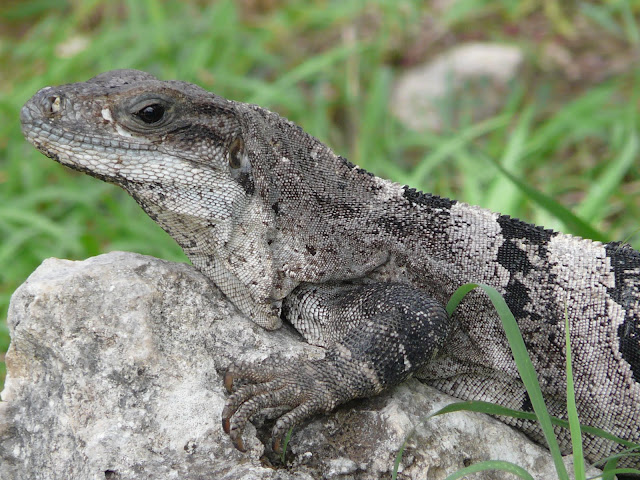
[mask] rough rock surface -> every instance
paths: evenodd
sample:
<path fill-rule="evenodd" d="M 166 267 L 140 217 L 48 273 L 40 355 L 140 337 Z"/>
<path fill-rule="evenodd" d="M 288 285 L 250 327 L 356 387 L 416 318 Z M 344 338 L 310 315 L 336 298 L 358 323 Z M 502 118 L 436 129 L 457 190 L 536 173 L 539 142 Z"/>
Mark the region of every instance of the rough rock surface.
<path fill-rule="evenodd" d="M 440 479 L 462 467 L 487 459 L 506 459 L 525 467 L 538 479 L 556 478 L 549 454 L 517 432 L 490 417 L 473 413 L 446 414 L 421 423 L 422 417 L 454 400 L 413 379 L 377 398 L 352 402 L 328 416 L 318 417 L 293 433 L 286 467 L 258 440 L 267 441 L 271 421 L 259 417 L 245 434 L 246 455 L 235 450 L 222 432 L 219 418 L 226 396 L 220 376 L 232 359 L 259 359 L 275 352 L 285 360 L 296 355 L 323 355 L 320 349 L 304 344 L 292 329 L 267 332 L 239 314 L 221 293 L 192 267 L 129 253 L 116 252 L 77 262 L 49 258 L 13 295 L 8 318 L 12 341 L 7 357 L 8 375 L 0 406 L 0 478 L 5 479 L 311 479 L 367 479 L 390 478 L 397 450 L 414 427 L 400 467 L 399 479 Z M 474 479 L 513 478 L 503 472 L 488 472 L 474 475 Z"/>
<path fill-rule="evenodd" d="M 408 127 L 418 131 L 427 130 L 442 130 L 445 125 L 452 127 L 457 117 L 467 115 L 477 121 L 496 113 L 506 102 L 506 86 L 515 77 L 524 58 L 522 51 L 517 46 L 476 42 L 457 46 L 423 65 L 410 69 L 399 77 L 395 83 L 390 104 L 391 110 L 400 121 Z"/>

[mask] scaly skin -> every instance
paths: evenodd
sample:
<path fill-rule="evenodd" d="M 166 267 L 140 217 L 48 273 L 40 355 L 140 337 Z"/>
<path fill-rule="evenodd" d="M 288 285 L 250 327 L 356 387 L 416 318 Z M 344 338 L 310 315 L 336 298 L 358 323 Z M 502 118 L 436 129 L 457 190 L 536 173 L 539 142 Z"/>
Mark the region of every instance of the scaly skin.
<path fill-rule="evenodd" d="M 601 244 L 546 230 L 473 206 L 427 194 L 378 178 L 358 168 L 287 120 L 260 107 L 229 101 L 188 83 L 160 81 L 143 71 L 111 71 L 85 82 L 40 90 L 23 108 L 21 116 L 25 137 L 47 156 L 67 166 L 123 187 L 182 247 L 193 263 L 227 295 L 239 310 L 267 329 L 278 328 L 283 317 L 294 325 L 309 342 L 326 347 L 325 359 L 279 366 L 274 360 L 258 365 L 240 363 L 230 368 L 224 383 L 231 391 L 234 379 L 243 378 L 255 382 L 232 393 L 223 413 L 223 426 L 239 449 L 243 448 L 241 433 L 251 415 L 267 407 L 285 405 L 292 409 L 277 421 L 274 431 L 276 444 L 289 427 L 316 413 L 328 411 L 352 398 L 374 395 L 413 374 L 462 399 L 488 400 L 515 409 L 531 410 L 531 404 L 517 372 L 499 320 L 490 302 L 479 291 L 469 295 L 449 319 L 442 306 L 459 286 L 469 282 L 490 284 L 502 293 L 518 322 L 552 415 L 565 417 L 564 311 L 570 322 L 577 404 L 582 423 L 599 427 L 630 441 L 640 442 L 640 254 L 624 244 Z M 607 440 L 584 436 L 585 455 L 593 461 L 621 450 Z M 541 439 L 537 425 L 519 420 L 509 421 L 534 438 Z M 571 450 L 566 430 L 557 429 L 562 450 Z M 640 459 L 629 458 L 621 464 L 639 467 Z"/>

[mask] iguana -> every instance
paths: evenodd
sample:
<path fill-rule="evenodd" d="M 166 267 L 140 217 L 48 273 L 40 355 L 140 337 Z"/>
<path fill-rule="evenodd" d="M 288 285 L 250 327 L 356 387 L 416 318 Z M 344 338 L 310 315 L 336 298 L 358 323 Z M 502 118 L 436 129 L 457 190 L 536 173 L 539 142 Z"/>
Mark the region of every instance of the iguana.
<path fill-rule="evenodd" d="M 473 206 L 419 191 L 380 178 L 354 165 L 290 121 L 259 106 L 227 100 L 190 83 L 159 80 L 146 72 L 116 69 L 84 82 L 41 89 L 20 111 L 24 135 L 40 152 L 64 165 L 124 188 L 181 247 L 190 259 L 244 314 L 266 329 L 277 329 L 286 318 L 308 342 L 327 348 L 324 358 L 283 364 L 274 359 L 260 364 L 234 363 L 223 379 L 229 391 L 237 378 L 250 382 L 231 394 L 222 415 L 223 426 L 237 448 L 243 450 L 242 431 L 251 416 L 268 407 L 286 406 L 290 409 L 274 423 L 273 436 L 276 450 L 288 429 L 318 412 L 327 412 L 350 399 L 375 395 L 413 375 L 458 398 L 483 400 L 530 412 L 531 406 L 494 307 L 482 292 L 471 292 L 450 317 L 443 306 L 462 283 L 478 282 L 494 286 L 503 296 L 517 320 L 534 365 L 551 414 L 566 418 L 564 332 L 565 310 L 569 317 L 577 402 L 582 423 L 599 427 L 630 441 L 640 442 L 640 254 L 625 244 L 595 242 L 555 232 Z M 585 434 L 585 456 L 593 461 L 620 450 L 614 443 Z M 539 441 L 541 434 L 534 422 L 506 419 Z M 566 430 L 557 431 L 563 451 L 571 450 Z M 640 458 L 625 459 L 624 465 L 640 467 Z"/>

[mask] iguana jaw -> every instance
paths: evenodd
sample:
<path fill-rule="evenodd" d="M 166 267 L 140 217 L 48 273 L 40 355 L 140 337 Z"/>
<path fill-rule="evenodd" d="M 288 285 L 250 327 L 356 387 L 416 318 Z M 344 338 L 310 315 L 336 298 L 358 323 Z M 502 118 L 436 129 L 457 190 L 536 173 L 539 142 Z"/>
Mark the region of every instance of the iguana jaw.
<path fill-rule="evenodd" d="M 66 166 L 119 186 L 126 190 L 159 225 L 177 241 L 197 268 L 214 281 L 241 311 L 265 328 L 273 329 L 280 325 L 279 313 L 280 301 L 272 297 L 274 277 L 270 248 L 267 242 L 269 223 L 258 196 L 247 190 L 247 166 L 235 173 L 229 166 L 229 147 L 239 135 L 239 129 L 228 101 L 210 94 L 199 104 L 188 101 L 178 81 L 173 88 L 146 74 L 141 74 L 141 83 L 129 85 L 131 74 L 125 72 L 126 80 L 112 84 L 106 94 L 96 95 L 85 83 L 43 88 L 21 110 L 22 129 L 26 138 L 45 155 Z M 148 125 L 137 117 L 147 105 L 164 105 L 166 119 Z M 102 75 L 91 81 L 99 84 Z M 255 264 L 262 265 L 257 272 Z"/>

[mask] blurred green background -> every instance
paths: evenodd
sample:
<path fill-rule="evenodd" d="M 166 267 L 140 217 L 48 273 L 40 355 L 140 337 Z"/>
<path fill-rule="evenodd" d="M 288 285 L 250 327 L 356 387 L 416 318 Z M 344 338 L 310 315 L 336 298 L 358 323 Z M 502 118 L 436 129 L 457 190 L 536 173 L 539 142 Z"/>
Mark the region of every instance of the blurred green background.
<path fill-rule="evenodd" d="M 10 295 L 46 257 L 81 259 L 113 250 L 129 250 L 177 261 L 187 261 L 177 246 L 118 188 L 64 168 L 43 156 L 21 138 L 18 109 L 42 86 L 81 81 L 112 68 L 138 68 L 166 79 L 188 80 L 229 98 L 258 104 L 283 114 L 357 164 L 377 174 L 434 193 L 479 205 L 573 234 L 606 240 L 624 240 L 640 247 L 637 223 L 640 214 L 637 122 L 640 69 L 640 1 L 624 0 L 574 2 L 562 0 L 300 1 L 257 0 L 227 1 L 62 1 L 28 0 L 0 3 L 0 362 L 9 344 L 6 318 Z M 405 72 L 451 48 L 472 41 L 488 41 L 518 46 L 525 57 L 517 77 L 499 94 L 505 97 L 499 110 L 479 120 L 473 112 L 473 90 L 469 90 L 470 102 L 452 93 L 441 106 L 445 120 L 437 132 L 413 132 L 388 113 L 394 82 Z M 4 377 L 4 361 L 0 363 L 0 383 Z"/>

